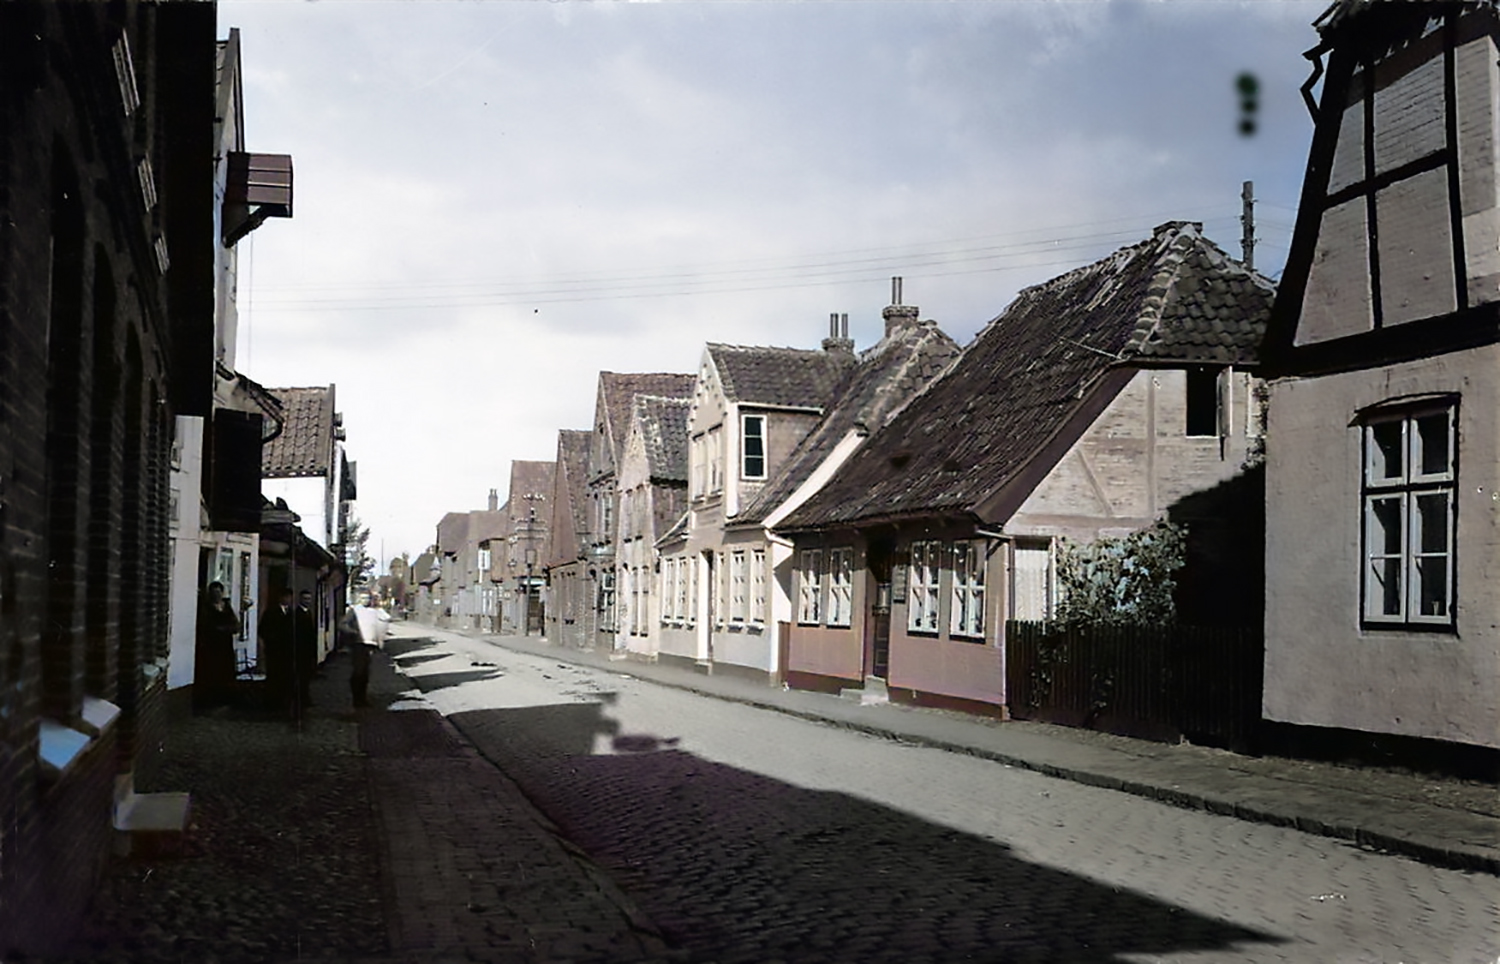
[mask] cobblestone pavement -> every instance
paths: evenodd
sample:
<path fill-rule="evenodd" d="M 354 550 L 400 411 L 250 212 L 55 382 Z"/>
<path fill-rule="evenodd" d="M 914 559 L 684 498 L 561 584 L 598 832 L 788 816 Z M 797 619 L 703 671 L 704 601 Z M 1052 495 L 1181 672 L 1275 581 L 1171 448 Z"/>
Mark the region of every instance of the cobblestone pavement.
<path fill-rule="evenodd" d="M 259 964 L 311 960 L 371 964 L 438 961 L 553 962 L 674 961 L 656 931 L 606 875 L 570 844 L 495 766 L 482 758 L 428 705 L 402 697 L 411 684 L 380 657 L 373 664 L 370 710 L 350 709 L 347 661 L 335 656 L 315 679 L 310 717 L 299 726 L 274 714 L 242 708 L 177 719 L 169 726 L 163 767 L 149 789 L 191 791 L 192 823 L 179 854 L 114 860 L 72 952 L 53 961 Z"/>
<path fill-rule="evenodd" d="M 429 960 L 632 962 L 669 957 L 654 928 L 603 873 L 561 837 L 509 779 L 479 755 L 432 708 L 399 697 L 398 691 L 411 685 L 377 662 L 371 689 L 393 707 L 387 713 L 366 715 L 361 727 L 361 745 L 369 755 L 370 789 L 377 803 L 389 892 L 391 946 L 402 959 Z M 447 678 L 485 678 L 490 672 L 480 667 Z"/>
<path fill-rule="evenodd" d="M 180 855 L 112 861 L 71 959 L 112 962 L 261 962 L 317 958 L 378 956 L 386 952 L 379 854 L 355 719 L 344 693 L 327 674 L 313 683 L 314 710 L 300 727 L 275 714 L 237 710 L 179 720 L 169 727 L 161 771 L 147 790 L 192 791 L 191 825 Z"/>
<path fill-rule="evenodd" d="M 1490 964 L 1500 958 L 1496 877 L 1433 867 L 1298 831 L 1165 806 L 1151 800 L 658 686 L 635 679 L 423 629 L 427 639 L 405 639 L 399 659 L 428 698 L 614 878 L 672 942 L 702 961 L 1167 961 L 1463 962 Z M 475 664 L 490 664 L 483 680 L 472 675 Z"/>

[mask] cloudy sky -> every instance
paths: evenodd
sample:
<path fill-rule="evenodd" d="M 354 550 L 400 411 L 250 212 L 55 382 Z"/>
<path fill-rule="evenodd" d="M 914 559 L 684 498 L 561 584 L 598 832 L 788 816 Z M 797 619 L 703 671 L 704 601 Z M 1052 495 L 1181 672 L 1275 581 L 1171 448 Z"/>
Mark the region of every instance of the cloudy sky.
<path fill-rule="evenodd" d="M 831 312 L 846 312 L 858 348 L 877 340 L 892 275 L 903 276 L 905 298 L 964 344 L 1019 291 L 1140 239 L 1167 219 L 1202 221 L 1209 236 L 1238 257 L 1241 182 L 1255 181 L 1259 269 L 1277 277 L 1285 255 L 1312 127 L 1299 95 L 1324 0 L 876 2 L 396 2 L 220 0 L 220 34 L 241 29 L 248 149 L 294 156 L 295 218 L 270 222 L 241 244 L 239 369 L 268 386 L 335 384 L 361 486 L 357 510 L 385 558 L 425 549 L 443 512 L 483 508 L 491 487 L 505 493 L 511 459 L 553 459 L 558 428 L 590 428 L 598 371 L 695 371 L 705 341 L 817 347 Z M 1236 78 L 1248 71 L 1260 81 L 1255 135 L 1242 137 Z"/>

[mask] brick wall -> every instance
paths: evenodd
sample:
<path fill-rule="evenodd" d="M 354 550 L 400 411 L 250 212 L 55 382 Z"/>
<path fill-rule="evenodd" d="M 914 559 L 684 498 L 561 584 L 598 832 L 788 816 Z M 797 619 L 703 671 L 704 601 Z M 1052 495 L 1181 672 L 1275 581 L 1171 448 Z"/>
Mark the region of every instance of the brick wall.
<path fill-rule="evenodd" d="M 113 789 L 118 773 L 148 774 L 164 727 L 164 675 L 157 661 L 168 653 L 168 459 L 171 421 L 172 297 L 152 245 L 159 235 L 172 239 L 175 221 L 163 212 L 173 184 L 157 183 L 160 204 L 148 206 L 136 165 L 145 156 L 158 171 L 212 141 L 211 129 L 182 139 L 173 125 L 178 100 L 213 99 L 214 5 L 59 4 L 22 0 L 0 5 L 0 230 L 0 957 L 12 951 L 48 951 L 67 935 L 90 898 L 110 849 Z M 118 703 L 122 715 L 61 774 L 39 763 L 38 726 L 44 718 L 79 730 L 85 696 Z M 157 42 L 164 23 L 175 38 L 192 37 L 202 83 L 159 88 L 154 79 L 184 44 Z M 126 111 L 114 51 L 123 36 L 131 48 L 139 107 Z"/>

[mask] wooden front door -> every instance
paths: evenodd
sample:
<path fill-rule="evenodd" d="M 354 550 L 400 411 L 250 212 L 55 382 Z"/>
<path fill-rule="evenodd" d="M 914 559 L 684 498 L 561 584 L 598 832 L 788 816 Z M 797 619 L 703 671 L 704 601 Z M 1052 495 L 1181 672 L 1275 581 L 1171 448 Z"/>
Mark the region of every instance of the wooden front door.
<path fill-rule="evenodd" d="M 868 555 L 868 605 L 866 659 L 867 675 L 884 680 L 888 678 L 889 666 L 891 604 L 892 590 L 891 581 L 894 547 L 890 542 L 871 542 Z"/>

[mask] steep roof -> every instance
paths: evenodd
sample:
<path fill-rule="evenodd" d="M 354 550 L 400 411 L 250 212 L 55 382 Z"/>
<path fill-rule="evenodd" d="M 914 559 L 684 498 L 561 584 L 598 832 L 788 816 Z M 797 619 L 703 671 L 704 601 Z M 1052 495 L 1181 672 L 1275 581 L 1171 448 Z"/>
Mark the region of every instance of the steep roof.
<path fill-rule="evenodd" d="M 687 432 L 692 403 L 691 398 L 672 398 L 650 395 L 636 395 L 631 424 L 638 424 L 644 440 L 650 478 L 657 481 L 686 482 L 688 469 Z"/>
<path fill-rule="evenodd" d="M 429 586 L 440 578 L 440 568 L 436 565 L 437 559 L 433 552 L 424 552 L 418 556 L 411 568 L 411 581 Z"/>
<path fill-rule="evenodd" d="M 853 355 L 841 352 L 777 347 L 756 347 L 709 343 L 706 347 L 719 376 L 726 399 L 732 403 L 802 408 L 819 410 L 824 406 L 843 375 L 854 363 Z"/>
<path fill-rule="evenodd" d="M 1271 283 L 1240 265 L 1203 237 L 1198 224 L 1175 221 L 1158 227 L 1151 238 L 1045 283 L 1023 290 L 1005 312 L 987 325 L 950 368 L 856 453 L 830 483 L 784 521 L 782 529 L 811 528 L 869 520 L 946 513 L 979 515 L 1053 440 L 1068 431 L 1083 431 L 1077 420 L 1116 392 L 1124 381 L 1105 377 L 1113 371 L 1164 363 L 1253 362 L 1274 292 Z"/>
<path fill-rule="evenodd" d="M 334 386 L 323 387 L 274 388 L 268 390 L 281 404 L 284 422 L 281 433 L 265 444 L 262 451 L 262 478 L 287 478 L 331 475 L 335 425 Z"/>
<path fill-rule="evenodd" d="M 449 512 L 444 515 L 437 526 L 437 549 L 439 553 L 457 553 L 468 539 L 470 518 L 470 512 Z"/>
<path fill-rule="evenodd" d="M 510 485 L 507 504 L 512 508 L 510 514 L 513 519 L 527 513 L 529 505 L 535 504 L 539 516 L 544 516 L 545 503 L 552 498 L 554 476 L 556 461 L 513 460 L 511 464 Z"/>
<path fill-rule="evenodd" d="M 591 432 L 579 430 L 560 430 L 558 434 L 557 455 L 554 471 L 553 502 L 548 529 L 547 559 L 549 565 L 564 565 L 576 560 L 581 544 L 580 535 L 586 531 L 587 463 Z"/>
<path fill-rule="evenodd" d="M 604 411 L 616 444 L 622 443 L 628 430 L 633 398 L 641 394 L 678 398 L 691 397 L 696 381 L 696 375 L 677 373 L 626 373 L 600 372 L 600 388 Z"/>
<path fill-rule="evenodd" d="M 469 514 L 468 528 L 465 541 L 480 543 L 508 535 L 505 513 L 499 511 L 481 510 L 472 510 Z"/>
<path fill-rule="evenodd" d="M 735 517 L 734 524 L 759 523 L 796 491 L 828 457 L 847 433 L 857 428 L 873 432 L 881 427 L 907 402 L 950 365 L 960 353 L 959 346 L 930 320 L 898 327 L 858 356 L 858 364 L 847 370 L 832 393 L 828 411 L 749 506 Z"/>

